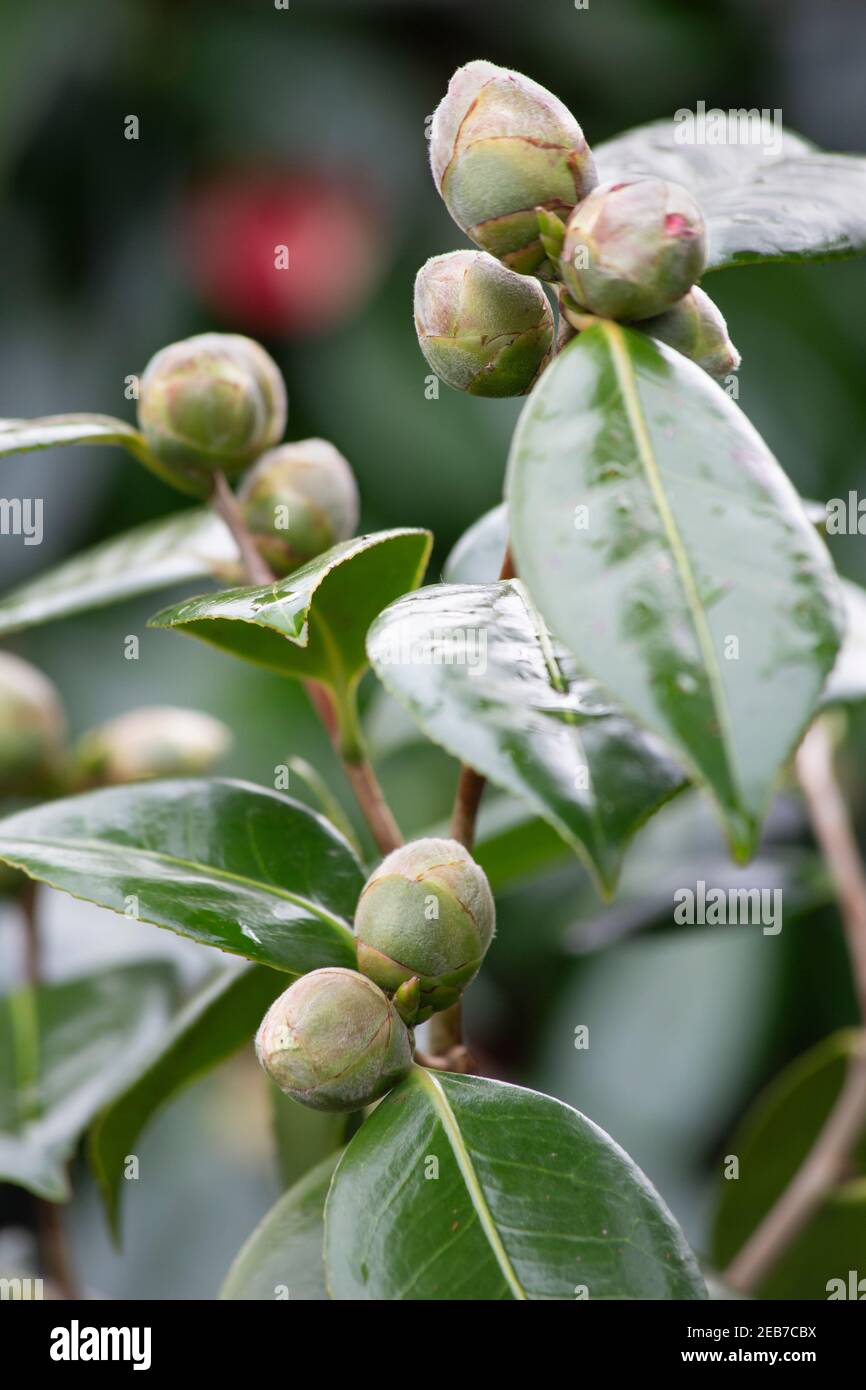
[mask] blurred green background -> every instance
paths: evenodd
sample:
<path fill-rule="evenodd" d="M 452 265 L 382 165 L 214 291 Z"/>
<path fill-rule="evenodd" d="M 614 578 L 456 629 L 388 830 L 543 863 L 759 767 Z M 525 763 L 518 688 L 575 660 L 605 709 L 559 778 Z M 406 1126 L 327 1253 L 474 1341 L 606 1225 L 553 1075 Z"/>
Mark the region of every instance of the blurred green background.
<path fill-rule="evenodd" d="M 703 99 L 708 106 L 781 108 L 785 123 L 831 149 L 866 151 L 866 24 L 861 0 L 730 0 L 707 4 L 652 0 L 482 2 L 293 0 L 286 11 L 267 0 L 36 0 L 0 9 L 0 417 L 94 409 L 133 418 L 125 384 L 164 343 L 208 328 L 244 331 L 263 340 L 285 371 L 290 397 L 289 439 L 322 434 L 348 455 L 362 486 L 364 528 L 421 523 L 436 532 L 432 579 L 463 528 L 499 500 L 507 448 L 520 403 L 465 398 L 446 389 L 429 401 L 411 319 L 412 277 L 425 257 L 466 244 L 436 195 L 428 170 L 425 125 L 456 65 L 480 56 L 521 70 L 554 90 L 577 115 L 591 143 Z M 732 1127 L 758 1089 L 788 1059 L 855 1015 L 838 928 L 793 800 L 775 808 L 763 860 L 769 882 L 786 884 L 786 930 L 776 939 L 738 928 L 670 930 L 670 885 L 730 875 L 713 818 L 692 800 L 669 808 L 636 845 L 623 898 L 604 913 L 580 870 L 565 857 L 539 879 L 502 876 L 500 936 L 469 999 L 470 1028 L 490 1073 L 533 1084 L 581 1107 L 626 1147 L 660 1188 L 699 1250 L 706 1249 L 709 1216 Z M 69 1218 L 82 1280 L 95 1296 L 211 1298 L 237 1247 L 278 1191 L 264 1082 L 247 1055 L 173 1101 L 141 1142 L 142 1179 L 128 1191 L 125 1253 L 112 1254 L 84 1168 Z M 858 486 L 866 464 L 865 263 L 738 268 L 707 280 L 743 356 L 739 401 L 804 495 L 824 499 Z M 316 761 L 349 807 L 340 773 L 295 686 L 143 624 L 171 595 L 44 627 L 9 644 L 57 681 L 74 732 L 132 706 L 155 702 L 201 706 L 226 720 L 236 739 L 225 770 L 266 784 L 291 751 Z M 1 588 L 101 538 L 186 504 L 119 452 L 76 448 L 4 462 L 4 495 L 45 498 L 45 541 L 37 548 L 7 536 L 0 543 Z M 193 978 L 203 970 L 202 951 L 59 898 L 49 901 L 49 974 L 57 979 L 110 957 L 173 953 Z M 377 707 L 381 775 L 406 831 L 421 830 L 446 816 L 456 768 Z M 0 1217 L 14 1242 L 32 1222 L 28 1197 L 0 1189 Z M 866 582 L 863 545 L 856 535 L 831 542 L 841 572 Z M 863 728 L 846 744 L 848 791 L 861 805 Z M 0 933 L 0 971 L 8 984 L 18 967 L 11 911 Z M 292 268 L 278 280 L 270 267 L 276 242 L 289 245 Z M 590 1024 L 590 1051 L 574 1050 L 574 1028 Z M 123 638 L 140 636 L 140 660 L 124 660 Z"/>

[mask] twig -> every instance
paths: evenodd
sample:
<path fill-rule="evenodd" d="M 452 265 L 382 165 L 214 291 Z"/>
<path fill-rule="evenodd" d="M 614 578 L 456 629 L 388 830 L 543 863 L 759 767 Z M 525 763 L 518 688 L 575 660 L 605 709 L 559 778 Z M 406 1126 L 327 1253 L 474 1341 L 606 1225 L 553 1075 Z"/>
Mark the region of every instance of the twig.
<path fill-rule="evenodd" d="M 304 688 L 338 755 L 378 848 L 386 854 L 404 842 L 371 765 L 365 757 L 358 738 L 354 738 L 351 753 L 343 745 L 345 733 L 331 691 L 323 683 L 304 679 Z M 273 583 L 276 577 L 267 562 L 258 550 L 247 526 L 234 494 L 221 470 L 214 474 L 212 505 L 225 522 L 236 543 L 247 579 L 250 583 L 264 585 Z"/>
<path fill-rule="evenodd" d="M 859 1037 L 849 1061 L 843 1086 L 821 1131 L 794 1177 L 731 1263 L 723 1278 L 731 1287 L 748 1293 L 760 1284 L 774 1264 L 804 1228 L 845 1172 L 850 1154 L 866 1127 L 866 1030 Z M 866 1023 L 866 877 L 846 806 L 834 774 L 832 742 L 826 725 L 819 719 L 806 734 L 796 757 L 797 772 L 814 833 L 834 880 L 860 1011 Z"/>
<path fill-rule="evenodd" d="M 236 498 L 223 472 L 218 469 L 213 476 L 212 502 L 214 509 L 226 524 L 238 548 L 247 579 L 252 584 L 266 585 L 274 581 L 274 573 L 258 550 L 245 522 Z"/>

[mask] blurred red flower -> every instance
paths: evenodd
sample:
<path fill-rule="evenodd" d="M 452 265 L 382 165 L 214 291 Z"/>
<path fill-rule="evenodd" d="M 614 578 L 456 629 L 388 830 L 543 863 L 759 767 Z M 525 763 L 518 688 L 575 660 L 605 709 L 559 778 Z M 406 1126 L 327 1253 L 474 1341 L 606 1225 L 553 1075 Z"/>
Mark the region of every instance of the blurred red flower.
<path fill-rule="evenodd" d="M 281 171 L 225 173 L 198 186 L 185 199 L 181 224 L 183 260 L 196 293 L 221 320 L 254 334 L 300 336 L 326 331 L 354 313 L 370 293 L 383 261 L 384 219 L 379 201 L 357 177 L 327 175 L 320 170 L 290 169 Z"/>

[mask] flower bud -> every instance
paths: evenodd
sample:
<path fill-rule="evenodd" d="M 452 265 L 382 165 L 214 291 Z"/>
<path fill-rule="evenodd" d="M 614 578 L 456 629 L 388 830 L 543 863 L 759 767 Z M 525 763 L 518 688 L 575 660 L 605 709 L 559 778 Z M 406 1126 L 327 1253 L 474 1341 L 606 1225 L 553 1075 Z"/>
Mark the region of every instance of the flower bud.
<path fill-rule="evenodd" d="M 728 335 L 727 324 L 719 309 L 705 292 L 695 285 L 685 296 L 664 313 L 640 322 L 640 330 L 667 344 L 695 362 L 714 378 L 722 379 L 739 368 L 741 357 Z"/>
<path fill-rule="evenodd" d="M 207 772 L 231 745 L 229 729 L 217 719 L 199 711 L 170 707 L 144 707 L 126 713 L 88 732 L 80 739 L 75 751 L 75 767 L 81 778 L 89 784 L 116 785 L 162 777 L 197 775 Z"/>
<path fill-rule="evenodd" d="M 396 993 L 395 1002 L 410 1025 L 454 1004 L 478 971 L 495 930 L 495 906 L 486 876 L 462 845 L 453 840 L 429 838 L 410 843 L 390 853 L 369 878 L 359 900 L 355 920 L 359 968 L 386 991 Z"/>
<path fill-rule="evenodd" d="M 28 793 L 39 789 L 56 776 L 65 745 L 66 727 L 64 714 L 56 688 L 41 672 L 20 658 L 9 653 L 0 653 L 0 793 Z"/>
<path fill-rule="evenodd" d="M 581 128 L 566 107 L 545 88 L 522 75 L 485 61 L 474 61 L 456 71 L 432 121 L 430 148 L 431 166 L 436 186 L 456 223 L 479 246 L 521 273 L 551 271 L 539 235 L 537 206 L 564 216 L 597 183 L 594 162 Z"/>
<path fill-rule="evenodd" d="M 359 516 L 359 496 L 354 474 L 344 456 L 329 442 L 315 438 L 292 444 L 285 444 L 267 452 L 244 478 L 237 493 L 244 518 L 260 552 L 277 575 L 284 575 L 355 533 Z"/>
<path fill-rule="evenodd" d="M 329 1111 L 352 1111 L 372 1103 L 399 1082 L 411 1067 L 413 1048 L 410 1034 L 392 1003 L 370 979 L 347 968 L 321 968 L 301 977 L 276 999 L 265 1015 L 256 1038 L 256 1050 L 261 1065 L 281 1089 L 297 1101 L 312 1108 Z"/>
<path fill-rule="evenodd" d="M 706 240 L 704 217 L 690 192 L 676 184 L 649 177 L 601 185 L 574 209 L 568 222 L 560 265 L 561 275 L 577 304 L 595 314 L 619 320 L 640 320 L 663 312 L 686 294 L 705 268 Z"/>
<path fill-rule="evenodd" d="M 287 406 L 284 382 L 276 364 L 259 344 L 241 335 L 208 333 L 166 346 L 150 360 L 139 382 L 138 420 L 151 451 L 167 470 L 204 490 L 213 470 L 236 474 L 281 438 L 286 424 Z"/>
<path fill-rule="evenodd" d="M 423 354 L 437 375 L 453 388 L 480 396 L 501 397 L 527 393 L 547 361 L 553 337 L 553 313 L 539 281 L 513 273 L 485 252 L 457 251 L 429 259 L 416 276 L 414 302 L 416 331 Z"/>

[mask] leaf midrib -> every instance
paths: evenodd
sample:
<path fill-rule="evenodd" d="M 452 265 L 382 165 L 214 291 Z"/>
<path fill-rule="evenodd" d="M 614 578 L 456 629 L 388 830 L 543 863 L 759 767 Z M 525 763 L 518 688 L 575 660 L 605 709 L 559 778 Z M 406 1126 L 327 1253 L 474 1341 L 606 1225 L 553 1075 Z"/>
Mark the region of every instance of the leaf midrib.
<path fill-rule="evenodd" d="M 289 890 L 222 869 L 135 845 L 124 846 L 111 841 L 70 837 L 62 840 L 45 839 L 22 839 L 11 842 L 19 846 L 26 845 L 49 848 L 77 847 L 105 852 L 107 846 L 119 853 L 126 849 L 148 858 L 237 885 L 247 887 L 284 899 L 304 908 L 327 924 L 335 928 L 354 944 L 354 936 L 347 924 L 340 918 L 311 900 Z M 6 860 L 27 872 L 27 865 L 11 859 Z M 2 854 L 3 841 L 0 837 L 0 857 L 6 858 Z"/>
<path fill-rule="evenodd" d="M 498 1266 L 513 1297 L 517 1300 L 526 1301 L 528 1297 L 516 1273 L 500 1236 L 455 1115 L 440 1082 L 426 1069 L 416 1066 L 410 1074 L 408 1081 L 424 1088 L 428 1093 L 449 1143 L 462 1176 L 471 1202 Z"/>
<path fill-rule="evenodd" d="M 701 603 L 698 588 L 685 545 L 663 486 L 635 380 L 635 375 L 620 326 L 609 320 L 604 320 L 598 325 L 607 342 L 615 374 L 622 393 L 625 410 L 640 460 L 676 566 L 703 660 L 719 725 L 719 731 L 732 788 L 741 796 L 741 788 L 737 770 L 733 732 L 724 686 L 711 635 Z"/>

